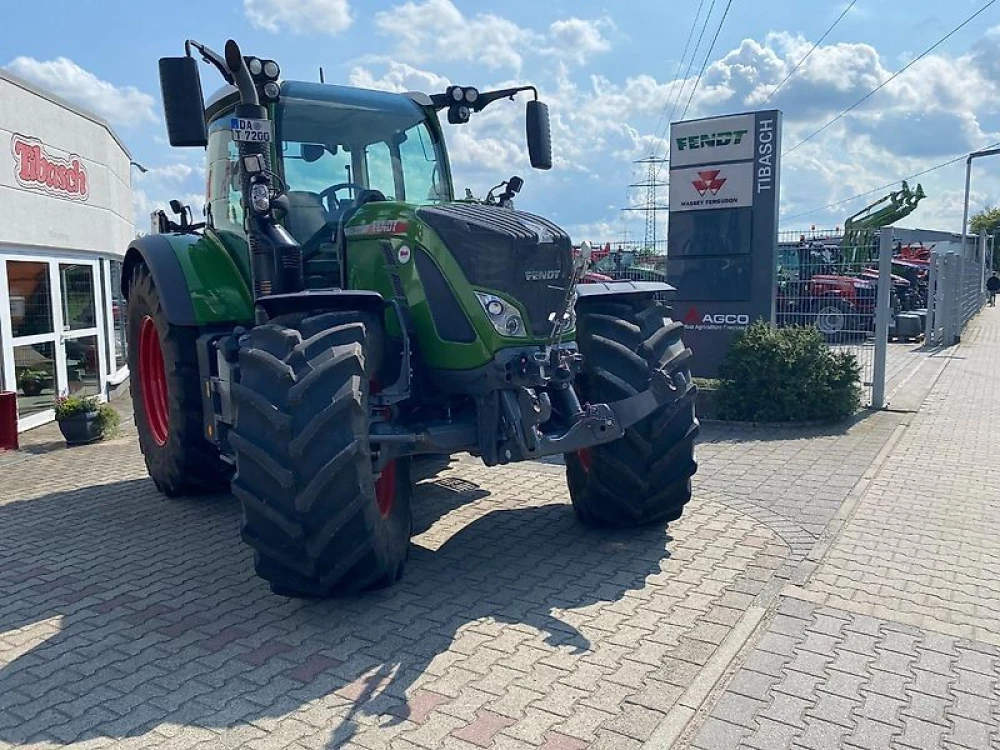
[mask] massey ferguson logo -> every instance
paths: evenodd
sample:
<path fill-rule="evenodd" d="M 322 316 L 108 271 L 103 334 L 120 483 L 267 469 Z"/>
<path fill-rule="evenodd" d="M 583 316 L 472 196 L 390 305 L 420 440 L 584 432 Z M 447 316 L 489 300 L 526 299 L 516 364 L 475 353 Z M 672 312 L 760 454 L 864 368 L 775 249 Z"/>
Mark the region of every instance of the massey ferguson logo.
<path fill-rule="evenodd" d="M 736 313 L 700 313 L 695 307 L 691 307 L 683 318 L 683 322 L 685 326 L 694 330 L 731 330 L 746 327 L 750 322 L 749 315 Z"/>
<path fill-rule="evenodd" d="M 725 184 L 727 180 L 719 177 L 721 170 L 698 171 L 698 178 L 691 183 L 700 196 L 705 196 L 708 192 L 713 196 L 717 195 Z"/>
<path fill-rule="evenodd" d="M 15 178 L 19 185 L 23 188 L 70 200 L 86 201 L 89 196 L 89 184 L 87 172 L 78 155 L 73 154 L 65 159 L 49 155 L 40 141 L 31 137 L 14 134 L 11 140 L 11 148 L 15 161 Z"/>

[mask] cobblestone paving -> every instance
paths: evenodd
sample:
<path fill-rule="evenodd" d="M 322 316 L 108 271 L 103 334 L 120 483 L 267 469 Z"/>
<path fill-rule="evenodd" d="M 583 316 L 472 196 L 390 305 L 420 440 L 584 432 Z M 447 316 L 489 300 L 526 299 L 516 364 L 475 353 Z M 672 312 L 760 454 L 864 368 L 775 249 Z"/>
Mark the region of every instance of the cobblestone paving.
<path fill-rule="evenodd" d="M 634 748 L 648 740 L 751 605 L 786 582 L 900 422 L 899 415 L 878 413 L 846 427 L 799 430 L 704 426 L 695 499 L 682 520 L 665 530 L 604 534 L 579 527 L 571 516 L 561 468 L 540 463 L 492 471 L 467 458 L 419 488 L 415 509 L 416 535 L 405 579 L 392 589 L 358 598 L 306 603 L 276 598 L 253 575 L 248 552 L 239 541 L 240 510 L 231 498 L 164 501 L 148 481 L 130 427 L 118 441 L 69 450 L 58 448 L 58 433 L 51 425 L 25 436 L 26 450 L 0 459 L 0 745 L 115 747 L 385 748 Z"/>
<path fill-rule="evenodd" d="M 0 528 L 0 745 L 36 742 L 123 746 L 378 747 L 550 747 L 634 747 L 646 738 L 787 554 L 788 549 L 766 526 L 712 501 L 696 501 L 668 537 L 662 528 L 623 534 L 586 531 L 574 521 L 559 468 L 539 466 L 492 472 L 466 459 L 420 490 L 415 543 L 405 579 L 393 589 L 354 599 L 304 604 L 275 597 L 253 576 L 248 555 L 238 539 L 239 509 L 228 497 L 167 502 L 153 491 L 130 435 L 114 442 L 41 455 L 4 469 Z"/>
<path fill-rule="evenodd" d="M 811 576 L 799 586 L 787 586 L 771 619 L 690 741 L 693 748 L 717 748 L 1000 748 L 1000 559 L 996 540 L 1000 531 L 1000 473 L 993 460 L 1000 416 L 1000 389 L 996 375 L 1000 357 L 1000 319 L 989 309 L 969 329 L 960 348 L 950 350 L 946 368 L 873 478 Z"/>

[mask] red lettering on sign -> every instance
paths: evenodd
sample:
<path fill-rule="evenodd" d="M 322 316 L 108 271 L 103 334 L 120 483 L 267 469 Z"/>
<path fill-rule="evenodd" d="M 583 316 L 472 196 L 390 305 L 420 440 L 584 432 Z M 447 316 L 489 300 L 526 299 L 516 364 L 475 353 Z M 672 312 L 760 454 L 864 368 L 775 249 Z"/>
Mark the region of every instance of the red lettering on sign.
<path fill-rule="evenodd" d="M 11 142 L 11 150 L 15 159 L 15 178 L 19 185 L 26 189 L 35 190 L 66 199 L 84 201 L 89 197 L 89 183 L 87 173 L 80 157 L 74 154 L 65 159 L 48 154 L 40 141 L 32 137 L 13 134 Z"/>

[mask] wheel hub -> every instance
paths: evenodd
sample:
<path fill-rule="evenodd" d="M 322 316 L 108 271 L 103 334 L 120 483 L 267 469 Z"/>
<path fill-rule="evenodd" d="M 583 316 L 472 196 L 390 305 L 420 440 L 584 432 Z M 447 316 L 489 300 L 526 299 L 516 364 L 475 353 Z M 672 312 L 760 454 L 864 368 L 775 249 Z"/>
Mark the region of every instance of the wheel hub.
<path fill-rule="evenodd" d="M 164 362 L 159 335 L 152 317 L 148 315 L 142 319 L 139 334 L 139 379 L 143 407 L 152 438 L 157 445 L 162 446 L 166 443 L 169 433 L 169 401 Z"/>

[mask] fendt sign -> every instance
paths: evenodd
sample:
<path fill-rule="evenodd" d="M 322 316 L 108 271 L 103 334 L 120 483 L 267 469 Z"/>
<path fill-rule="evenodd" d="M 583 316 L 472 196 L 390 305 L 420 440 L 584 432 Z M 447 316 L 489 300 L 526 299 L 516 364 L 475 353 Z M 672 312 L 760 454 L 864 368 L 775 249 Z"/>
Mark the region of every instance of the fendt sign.
<path fill-rule="evenodd" d="M 677 288 L 673 307 L 686 326 L 685 340 L 693 351 L 692 372 L 699 377 L 715 377 L 735 335 L 757 319 L 773 321 L 773 290 L 775 284 L 781 112 L 774 110 L 675 123 L 671 124 L 668 251 L 667 280 Z"/>

